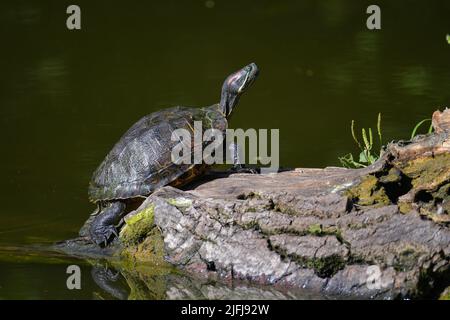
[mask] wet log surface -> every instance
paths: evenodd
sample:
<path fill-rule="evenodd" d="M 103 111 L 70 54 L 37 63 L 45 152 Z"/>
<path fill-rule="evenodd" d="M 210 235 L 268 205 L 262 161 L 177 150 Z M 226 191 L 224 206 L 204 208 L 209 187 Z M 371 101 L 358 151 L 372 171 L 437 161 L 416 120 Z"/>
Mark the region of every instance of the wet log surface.
<path fill-rule="evenodd" d="M 387 146 L 383 155 L 373 166 L 358 170 L 338 168 L 312 169 L 297 169 L 271 174 L 229 174 L 222 172 L 211 172 L 195 183 L 181 190 L 169 186 L 160 189 L 148 197 L 138 209 L 128 214 L 118 240 L 109 248 L 101 250 L 87 243 L 83 237 L 59 245 L 59 249 L 75 254 L 116 256 L 139 263 L 166 263 L 205 279 L 212 278 L 225 282 L 242 281 L 271 285 L 275 288 L 302 288 L 326 294 L 351 297 L 374 298 L 437 297 L 450 283 L 450 232 L 449 228 L 450 198 L 450 139 L 448 135 L 449 112 L 433 114 L 435 133 L 408 141 L 393 142 Z"/>

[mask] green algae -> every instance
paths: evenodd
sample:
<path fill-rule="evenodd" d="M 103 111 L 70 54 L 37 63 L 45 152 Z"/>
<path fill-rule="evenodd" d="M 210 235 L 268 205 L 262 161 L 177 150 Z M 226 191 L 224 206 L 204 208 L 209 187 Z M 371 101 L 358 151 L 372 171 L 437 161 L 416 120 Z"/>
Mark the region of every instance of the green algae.
<path fill-rule="evenodd" d="M 162 275 L 150 275 L 139 273 L 126 271 L 122 273 L 130 289 L 130 293 L 127 300 L 162 300 L 166 299 L 167 283 L 166 276 Z"/>
<path fill-rule="evenodd" d="M 391 202 L 385 191 L 384 187 L 381 185 L 376 177 L 372 175 L 367 175 L 369 176 L 364 177 L 360 183 L 348 189 L 345 193 L 351 200 L 359 205 L 364 206 L 369 206 L 373 205 L 380 206 L 389 205 Z"/>
<path fill-rule="evenodd" d="M 120 239 L 124 246 L 120 253 L 121 258 L 123 258 L 123 264 L 126 269 L 134 269 L 139 268 L 144 271 L 149 265 L 152 270 L 159 267 L 166 268 L 170 265 L 164 261 L 165 254 L 164 245 L 164 240 L 162 235 L 158 228 L 154 225 L 154 206 L 153 204 L 149 206 L 126 219 L 126 223 L 120 233 Z"/>
<path fill-rule="evenodd" d="M 129 217 L 128 219 L 125 219 L 125 224 L 120 233 L 120 238 L 121 242 L 127 246 L 137 244 L 146 237 L 146 236 L 154 227 L 154 206 L 153 204 Z"/>
<path fill-rule="evenodd" d="M 166 199 L 167 203 L 178 208 L 187 208 L 191 206 L 192 205 L 192 201 L 193 200 L 181 197 L 179 198 L 170 198 Z"/>
<path fill-rule="evenodd" d="M 312 268 L 319 277 L 326 278 L 332 277 L 334 275 L 340 270 L 342 270 L 346 266 L 346 262 L 341 256 L 333 255 L 328 257 L 316 259 L 312 259 L 308 260 L 306 264 L 308 268 Z"/>
<path fill-rule="evenodd" d="M 295 254 L 289 254 L 283 249 L 277 246 L 272 248 L 283 257 L 288 257 L 300 265 L 301 267 L 314 270 L 314 273 L 318 276 L 322 278 L 328 278 L 334 276 L 338 271 L 343 269 L 346 266 L 347 262 L 345 258 L 341 256 L 334 254 L 326 257 L 318 258 L 310 258 L 302 256 Z"/>
<path fill-rule="evenodd" d="M 164 241 L 162 236 L 158 228 L 153 228 L 140 243 L 124 247 L 120 254 L 122 261 L 121 263 L 124 268 L 128 270 L 138 270 L 145 274 L 165 273 L 172 272 L 172 266 L 164 260 L 164 255 L 165 256 Z"/>
<path fill-rule="evenodd" d="M 402 172 L 405 175 L 412 179 L 412 185 L 414 188 L 431 189 L 436 189 L 450 179 L 450 154 L 442 154 L 431 157 L 419 158 L 404 163 L 395 164 Z"/>
<path fill-rule="evenodd" d="M 450 287 L 447 287 L 441 294 L 439 298 L 439 300 L 448 300 L 446 301 L 450 300 Z"/>
<path fill-rule="evenodd" d="M 404 214 L 410 213 L 413 209 L 413 207 L 412 203 L 405 201 L 399 201 L 397 204 L 398 207 L 400 212 Z"/>
<path fill-rule="evenodd" d="M 417 260 L 423 252 L 422 252 L 417 248 L 410 246 L 407 245 L 402 251 L 397 254 L 396 255 L 395 260 L 393 264 L 394 269 L 399 272 L 405 272 L 410 270 L 416 265 L 417 261 Z"/>
<path fill-rule="evenodd" d="M 387 174 L 388 175 L 384 175 L 379 178 L 379 181 L 384 184 L 389 183 L 393 183 L 400 182 L 402 178 L 402 172 L 398 169 L 394 167 L 393 167 L 391 168 L 390 168 Z"/>
<path fill-rule="evenodd" d="M 313 235 L 322 235 L 323 231 L 322 229 L 322 225 L 320 224 L 312 224 L 314 225 L 310 225 L 307 230 L 307 233 Z"/>

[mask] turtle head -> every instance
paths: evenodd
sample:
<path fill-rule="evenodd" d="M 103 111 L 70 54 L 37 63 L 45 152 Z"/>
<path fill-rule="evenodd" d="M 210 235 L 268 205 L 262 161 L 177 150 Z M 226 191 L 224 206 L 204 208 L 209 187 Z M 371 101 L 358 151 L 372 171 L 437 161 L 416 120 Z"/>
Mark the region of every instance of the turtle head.
<path fill-rule="evenodd" d="M 227 77 L 223 85 L 222 90 L 220 105 L 223 114 L 227 117 L 229 116 L 238 102 L 241 94 L 251 85 L 256 78 L 259 71 L 257 66 L 253 62 L 243 68 Z"/>

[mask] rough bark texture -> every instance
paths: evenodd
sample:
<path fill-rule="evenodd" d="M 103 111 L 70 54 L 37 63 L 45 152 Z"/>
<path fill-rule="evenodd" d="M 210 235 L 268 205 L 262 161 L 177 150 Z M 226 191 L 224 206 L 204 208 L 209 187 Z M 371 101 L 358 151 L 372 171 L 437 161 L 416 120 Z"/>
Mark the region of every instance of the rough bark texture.
<path fill-rule="evenodd" d="M 326 294 L 367 298 L 437 297 L 449 284 L 450 232 L 448 227 L 450 208 L 450 140 L 448 136 L 450 112 L 433 114 L 434 134 L 418 137 L 413 141 L 402 141 L 389 144 L 380 160 L 370 167 L 356 170 L 337 168 L 313 169 L 297 169 L 268 175 L 211 173 L 184 191 L 167 186 L 150 195 L 138 209 L 128 214 L 120 234 L 120 244 L 115 252 L 124 257 L 142 262 L 154 261 L 156 256 L 188 272 L 205 277 L 217 277 L 225 281 L 246 280 L 281 287 L 293 287 L 309 289 Z"/>

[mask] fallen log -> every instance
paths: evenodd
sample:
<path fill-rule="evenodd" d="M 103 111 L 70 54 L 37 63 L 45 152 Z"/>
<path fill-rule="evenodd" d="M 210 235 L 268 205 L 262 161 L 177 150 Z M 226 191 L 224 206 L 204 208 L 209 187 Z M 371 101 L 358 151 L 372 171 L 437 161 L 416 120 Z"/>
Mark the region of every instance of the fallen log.
<path fill-rule="evenodd" d="M 449 259 L 450 255 L 450 110 L 433 114 L 434 133 L 417 137 L 411 141 L 399 141 L 388 144 L 379 160 L 371 166 L 361 169 L 328 168 L 322 169 L 298 169 L 268 174 L 231 174 L 224 172 L 212 172 L 182 190 L 167 186 L 151 194 L 139 208 L 127 215 L 118 240 L 109 248 L 102 250 L 86 244 L 84 237 L 87 224 L 81 231 L 81 238 L 59 245 L 60 249 L 73 253 L 106 254 L 137 263 L 163 264 L 168 263 L 197 276 L 229 282 L 239 280 L 249 281 L 281 288 L 304 288 L 325 294 L 365 298 L 411 298 L 438 297 L 450 283 Z"/>

